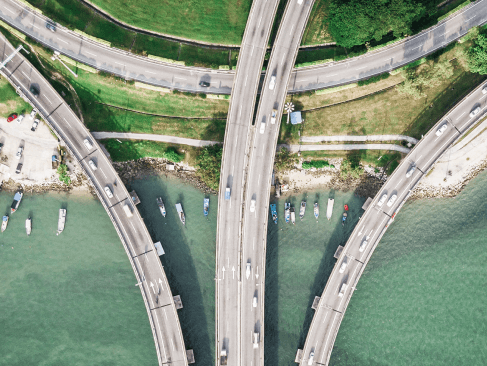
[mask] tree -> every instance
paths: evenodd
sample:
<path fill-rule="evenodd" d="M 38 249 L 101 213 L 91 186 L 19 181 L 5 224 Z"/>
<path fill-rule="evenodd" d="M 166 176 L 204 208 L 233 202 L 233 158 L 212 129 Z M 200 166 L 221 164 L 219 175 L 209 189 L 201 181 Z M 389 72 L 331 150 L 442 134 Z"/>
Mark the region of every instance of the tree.
<path fill-rule="evenodd" d="M 218 189 L 220 177 L 220 173 L 222 156 L 222 145 L 214 145 L 212 146 L 208 146 L 203 148 L 198 156 L 196 160 L 196 165 L 198 168 L 197 173 L 205 183 L 209 187 L 215 190 L 219 190 Z"/>
<path fill-rule="evenodd" d="M 414 21 L 420 19 L 430 8 L 434 7 L 433 2 L 428 0 L 334 0 L 330 6 L 329 31 L 339 46 L 350 47 L 364 44 L 373 39 L 380 41 L 383 36 L 391 32 L 396 37 L 411 33 L 411 26 Z"/>
<path fill-rule="evenodd" d="M 349 177 L 356 179 L 360 177 L 364 172 L 364 170 L 359 161 L 357 158 L 352 156 L 348 159 L 344 159 L 341 164 L 340 169 L 340 173 L 341 177 L 345 179 Z"/>
<path fill-rule="evenodd" d="M 479 34 L 476 41 L 475 40 L 475 45 L 471 47 L 467 54 L 468 66 L 470 71 L 476 73 L 483 75 L 487 74 L 487 37 L 483 34 Z"/>

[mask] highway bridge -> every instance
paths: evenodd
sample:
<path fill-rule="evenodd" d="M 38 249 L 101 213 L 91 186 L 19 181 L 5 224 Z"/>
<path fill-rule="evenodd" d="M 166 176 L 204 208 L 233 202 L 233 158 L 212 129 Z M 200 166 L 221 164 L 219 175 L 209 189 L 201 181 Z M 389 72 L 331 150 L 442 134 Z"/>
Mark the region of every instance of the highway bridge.
<path fill-rule="evenodd" d="M 18 93 L 31 103 L 56 134 L 65 144 L 72 158 L 77 161 L 92 185 L 111 220 L 121 240 L 132 267 L 145 304 L 156 348 L 159 365 L 170 365 L 184 366 L 188 365 L 186 350 L 177 312 L 171 291 L 162 265 L 149 233 L 138 211 L 134 205 L 131 197 L 106 156 L 90 133 L 62 98 L 32 65 L 19 53 L 2 69 L 2 73 L 16 89 Z M 4 60 L 14 52 L 14 47 L 0 34 L 0 60 Z M 94 161 L 98 169 L 94 171 L 87 165 L 90 160 Z M 31 85 L 39 91 L 37 98 L 30 92 Z M 107 186 L 111 193 L 110 198 L 105 192 Z"/>
<path fill-rule="evenodd" d="M 432 167 L 436 160 L 476 122 L 487 110 L 487 83 L 484 82 L 469 94 L 442 118 L 435 125 L 419 142 L 411 151 L 388 179 L 362 216 L 348 240 L 334 267 L 321 296 L 308 332 L 303 351 L 299 350 L 297 356 L 300 365 L 327 365 L 329 361 L 337 333 L 351 297 L 366 266 L 378 243 L 415 186 L 420 180 Z"/>
<path fill-rule="evenodd" d="M 201 93 L 231 94 L 235 75 L 235 70 L 227 71 L 183 66 L 161 62 L 104 45 L 89 39 L 57 24 L 55 33 L 45 27 L 48 18 L 35 12 L 25 5 L 15 0 L 0 0 L 0 16 L 1 20 L 44 45 L 82 63 L 103 71 L 109 72 L 124 78 L 163 87 Z M 487 0 L 477 0 L 436 25 L 416 35 L 394 44 L 358 57 L 347 59 L 342 61 L 301 68 L 293 70 L 291 81 L 287 92 L 291 93 L 332 87 L 352 82 L 395 69 L 431 53 L 464 36 L 470 28 L 484 24 L 487 20 Z M 210 82 L 210 87 L 203 87 L 198 84 L 202 81 Z M 265 74 L 261 73 L 261 83 Z"/>

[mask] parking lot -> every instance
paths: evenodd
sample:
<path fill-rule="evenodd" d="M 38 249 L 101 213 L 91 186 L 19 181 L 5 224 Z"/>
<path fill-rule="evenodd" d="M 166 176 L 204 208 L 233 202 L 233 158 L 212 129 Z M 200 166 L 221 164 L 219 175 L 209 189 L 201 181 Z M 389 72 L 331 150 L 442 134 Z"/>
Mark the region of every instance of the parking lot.
<path fill-rule="evenodd" d="M 28 113 L 19 124 L 17 118 L 8 123 L 6 118 L 0 118 L 0 143 L 3 145 L 0 153 L 0 169 L 1 179 L 6 180 L 10 178 L 16 180 L 21 180 L 42 181 L 47 180 L 56 172 L 52 168 L 51 160 L 53 155 L 58 155 L 58 141 L 51 133 L 46 124 L 41 120 L 36 130 L 31 130 L 35 120 Z M 19 159 L 16 155 L 20 146 L 23 150 Z M 20 173 L 15 172 L 21 163 L 20 169 Z"/>

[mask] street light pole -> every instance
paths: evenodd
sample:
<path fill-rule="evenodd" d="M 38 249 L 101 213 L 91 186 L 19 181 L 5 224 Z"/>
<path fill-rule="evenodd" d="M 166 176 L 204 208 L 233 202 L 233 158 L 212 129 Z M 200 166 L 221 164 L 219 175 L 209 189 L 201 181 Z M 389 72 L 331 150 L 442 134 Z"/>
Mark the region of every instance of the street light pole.
<path fill-rule="evenodd" d="M 3 69 L 8 62 L 13 59 L 14 56 L 22 49 L 29 54 L 29 52 L 21 45 L 19 45 L 17 49 L 10 55 L 8 56 L 4 62 L 0 64 L 0 70 Z"/>
<path fill-rule="evenodd" d="M 289 102 L 285 104 L 285 109 L 287 112 L 287 124 L 289 124 L 290 113 L 294 110 L 294 104 L 293 106 L 292 102 Z"/>

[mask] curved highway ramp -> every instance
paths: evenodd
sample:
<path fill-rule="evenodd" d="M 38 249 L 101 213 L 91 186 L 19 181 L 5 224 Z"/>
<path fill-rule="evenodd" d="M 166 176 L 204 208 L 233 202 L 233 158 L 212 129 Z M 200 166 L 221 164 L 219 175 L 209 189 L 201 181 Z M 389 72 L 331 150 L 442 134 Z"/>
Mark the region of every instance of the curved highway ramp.
<path fill-rule="evenodd" d="M 90 181 L 109 216 L 122 242 L 131 264 L 146 307 L 156 348 L 159 365 L 188 366 L 187 355 L 178 316 L 169 284 L 154 245 L 145 225 L 129 194 L 107 158 L 89 132 L 61 97 L 42 76 L 21 54 L 17 54 L 1 71 L 16 89 L 18 93 L 31 103 L 38 111 L 60 139 L 65 143 L 73 159 L 77 161 Z M 4 37 L 0 35 L 0 60 L 4 60 L 15 50 Z M 89 167 L 88 163 L 91 159 L 97 167 L 96 171 Z M 38 92 L 35 97 L 30 91 L 33 86 Z"/>

